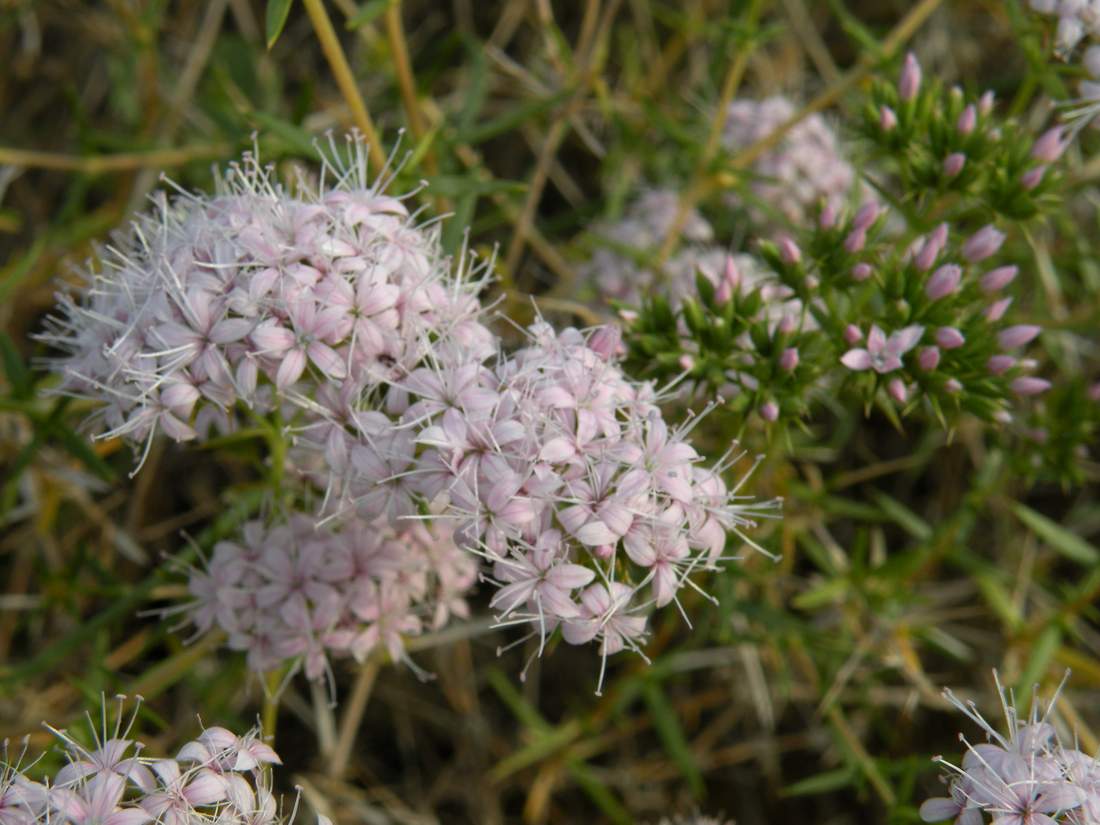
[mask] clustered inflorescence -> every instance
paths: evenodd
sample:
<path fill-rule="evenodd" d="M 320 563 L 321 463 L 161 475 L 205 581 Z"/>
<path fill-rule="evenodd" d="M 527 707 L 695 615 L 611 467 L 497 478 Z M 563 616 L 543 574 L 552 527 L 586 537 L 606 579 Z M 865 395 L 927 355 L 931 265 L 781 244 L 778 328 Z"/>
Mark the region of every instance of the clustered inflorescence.
<path fill-rule="evenodd" d="M 1020 718 L 1011 693 L 1002 687 L 998 678 L 997 683 L 1007 730 L 1002 734 L 978 712 L 973 702 L 962 702 L 949 690 L 944 691 L 945 698 L 981 728 L 987 741 L 973 744 L 960 737 L 968 749 L 959 767 L 939 757 L 935 758 L 947 770 L 942 780 L 947 784 L 948 796 L 925 800 L 920 809 L 921 818 L 928 823 L 952 819 L 958 825 L 980 825 L 988 820 L 1003 825 L 1052 825 L 1059 823 L 1086 825 L 1100 821 L 1100 761 L 1060 742 L 1048 718 L 1055 701 L 1043 713 L 1034 699 L 1027 718 Z"/>
<path fill-rule="evenodd" d="M 597 640 L 603 658 L 624 648 L 639 650 L 649 608 L 672 603 L 692 572 L 713 568 L 725 557 L 727 531 L 740 532 L 762 508 L 727 487 L 721 476 L 733 458 L 706 469 L 686 439 L 693 423 L 671 428 L 660 413 L 656 388 L 627 380 L 620 367 L 621 343 L 614 327 L 556 333 L 541 320 L 527 331 L 528 345 L 509 355 L 481 320 L 479 268 L 464 258 L 454 274 L 433 228 L 418 225 L 401 200 L 367 184 L 362 144 L 352 143 L 350 162 L 340 162 L 334 145 L 320 185 L 287 193 L 252 156 L 233 168 L 215 198 L 185 195 L 140 219 L 78 301 L 68 299 L 45 339 L 67 354 L 56 362 L 64 391 L 100 400 L 104 433 L 148 444 L 158 429 L 179 441 L 202 437 L 213 422 L 229 430 L 248 418 L 286 448 L 272 452 L 282 489 L 269 520 L 249 524 L 240 540 L 219 545 L 204 569 L 193 570 L 188 616 L 201 633 L 219 627 L 259 671 L 289 659 L 314 679 L 327 673 L 328 654 L 367 656 L 378 646 L 403 659 L 402 639 L 467 613 L 463 595 L 474 582 L 477 556 L 486 561 L 482 578 L 499 589 L 491 603 L 504 623 L 532 624 L 543 645 L 556 628 L 573 645 Z"/>
<path fill-rule="evenodd" d="M 209 727 L 180 750 L 175 758 L 147 757 L 142 743 L 129 738 L 133 719 L 123 728 L 121 698 L 115 728 L 108 732 L 105 706 L 101 732 L 92 725 L 94 747 L 85 747 L 65 731 L 50 728 L 63 747 L 67 764 L 45 781 L 31 780 L 19 759 L 9 763 L 6 747 L 0 762 L 0 821 L 7 825 L 143 825 L 147 823 L 182 825 L 198 822 L 215 822 L 231 825 L 280 825 L 288 820 L 281 816 L 272 789 L 269 765 L 282 763 L 276 753 L 260 739 L 258 730 L 239 737 L 223 727 Z"/>

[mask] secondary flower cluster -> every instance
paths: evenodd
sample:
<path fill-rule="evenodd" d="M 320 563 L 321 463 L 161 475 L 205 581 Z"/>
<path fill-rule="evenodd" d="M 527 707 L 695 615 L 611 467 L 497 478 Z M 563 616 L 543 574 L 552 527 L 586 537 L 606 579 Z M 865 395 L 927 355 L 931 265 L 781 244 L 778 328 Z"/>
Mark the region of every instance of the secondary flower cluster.
<path fill-rule="evenodd" d="M 1081 42 L 1087 38 L 1093 41 L 1084 50 L 1081 56 L 1081 64 L 1088 77 L 1078 83 L 1079 97 L 1068 114 L 1069 119 L 1075 121 L 1077 130 L 1092 122 L 1100 112 L 1100 6 L 1091 0 L 1030 0 L 1031 8 L 1041 14 L 1058 18 L 1055 33 L 1055 53 L 1060 58 L 1069 60 Z"/>
<path fill-rule="evenodd" d="M 760 155 L 751 166 L 750 200 L 744 204 L 739 194 L 730 194 L 730 205 L 745 205 L 755 222 L 763 224 L 776 223 L 771 218 L 776 215 L 793 224 L 802 222 L 822 200 L 837 209 L 843 205 L 855 182 L 854 171 L 842 151 L 833 129 L 820 114 L 814 113 L 802 119 L 772 148 Z M 777 96 L 759 100 L 736 100 L 729 106 L 722 138 L 725 150 L 734 154 L 773 134 L 796 113 L 795 105 L 784 97 Z"/>
<path fill-rule="evenodd" d="M 1100 821 L 1100 760 L 1060 743 L 1048 718 L 1054 700 L 1042 714 L 1034 701 L 1026 718 L 1020 718 L 1011 695 L 996 681 L 1008 730 L 1002 734 L 981 716 L 973 702 L 962 703 L 949 689 L 944 691 L 945 698 L 982 729 L 987 741 L 973 745 L 961 737 L 968 747 L 960 767 L 936 757 L 948 771 L 942 780 L 948 785 L 948 796 L 926 800 L 919 809 L 922 819 L 929 823 L 953 819 L 957 825 L 982 825 L 987 815 L 996 823 L 1088 825 Z"/>
<path fill-rule="evenodd" d="M 910 52 L 905 58 L 897 84 L 876 83 L 864 108 L 862 132 L 878 151 L 877 160 L 897 175 L 904 200 L 923 210 L 930 209 L 934 201 L 946 194 L 967 196 L 1010 220 L 1033 217 L 1054 194 L 1057 177 L 1048 172 L 1066 146 L 1060 126 L 1049 130 L 1037 138 L 1014 122 L 997 116 L 992 90 L 974 98 L 957 87 L 948 90 L 936 80 L 926 82 L 917 58 Z"/>
<path fill-rule="evenodd" d="M 368 518 L 387 517 L 398 520 L 429 511 L 454 522 L 456 543 L 484 557 L 492 568 L 486 579 L 499 589 L 490 602 L 504 623 L 532 625 L 543 643 L 557 628 L 572 645 L 597 640 L 603 658 L 625 648 L 637 650 L 645 631 L 647 607 L 669 605 L 694 571 L 713 569 L 725 554 L 727 531 L 741 532 L 763 508 L 728 490 L 720 477 L 728 462 L 708 469 L 685 439 L 691 424 L 672 430 L 661 417 L 652 387 L 628 382 L 619 367 L 619 337 L 615 328 L 598 328 L 586 334 L 570 328 L 558 334 L 541 321 L 528 330 L 529 345 L 489 366 L 474 363 L 458 369 L 428 365 L 415 371 L 391 390 L 408 401 L 388 428 L 344 430 L 344 445 L 328 451 L 348 456 L 335 500 Z"/>
<path fill-rule="evenodd" d="M 227 634 L 230 648 L 246 652 L 249 667 L 258 672 L 270 671 L 284 662 L 300 662 L 308 679 L 317 680 L 329 673 L 328 655 L 351 655 L 361 662 L 381 645 L 395 662 L 405 658 L 403 639 L 443 627 L 453 614 L 465 618 L 470 614 L 463 596 L 477 579 L 476 559 L 458 549 L 439 526 L 407 520 L 394 527 L 385 519 L 369 522 L 354 518 L 345 520 L 339 528 L 316 526 L 316 518 L 296 512 L 283 524 L 268 525 L 256 520 L 245 525 L 240 540 L 219 542 L 204 570 L 192 570 L 189 587 L 193 599 L 185 613 L 201 634 L 217 626 Z"/>
<path fill-rule="evenodd" d="M 618 221 L 603 221 L 593 230 L 599 244 L 590 258 L 577 269 L 583 281 L 590 283 L 605 301 L 635 303 L 660 280 L 653 268 L 652 261 L 674 223 L 679 206 L 679 196 L 673 189 L 644 189 L 628 206 L 623 216 Z M 689 214 L 679 236 L 687 244 L 663 267 L 671 293 L 680 293 L 694 277 L 694 264 L 712 258 L 712 247 L 705 245 L 713 238 L 713 228 L 694 208 Z"/>
<path fill-rule="evenodd" d="M 149 442 L 158 428 L 177 441 L 193 439 L 213 425 L 231 426 L 240 408 L 261 412 L 272 405 L 273 393 L 311 397 L 319 385 L 339 383 L 346 395 L 370 391 L 413 368 L 428 352 L 455 346 L 488 352 L 490 334 L 478 321 L 477 288 L 453 277 L 433 233 L 418 227 L 401 200 L 383 194 L 385 179 L 368 184 L 362 143 L 353 142 L 351 162 L 341 163 L 334 145 L 325 170 L 336 179 L 317 193 L 303 183 L 291 194 L 251 154 L 229 171 L 215 197 L 182 196 L 141 217 L 90 275 L 79 300 L 60 295 L 63 315 L 53 318 L 44 340 L 65 353 L 51 365 L 63 377 L 58 391 L 101 400 L 102 437 L 121 436 L 136 443 Z"/>
<path fill-rule="evenodd" d="M 145 757 L 143 744 L 129 738 L 129 727 L 121 730 L 121 719 L 110 736 L 93 728 L 95 748 L 86 748 L 64 731 L 51 729 L 63 746 L 68 763 L 43 783 L 27 777 L 19 762 L 0 762 L 0 821 L 7 825 L 136 825 L 156 822 L 165 825 L 190 825 L 197 822 L 217 822 L 226 825 L 273 825 L 284 822 L 271 790 L 269 764 L 281 764 L 278 755 L 253 732 L 240 737 L 221 727 L 206 728 L 195 740 L 184 745 L 174 759 Z"/>

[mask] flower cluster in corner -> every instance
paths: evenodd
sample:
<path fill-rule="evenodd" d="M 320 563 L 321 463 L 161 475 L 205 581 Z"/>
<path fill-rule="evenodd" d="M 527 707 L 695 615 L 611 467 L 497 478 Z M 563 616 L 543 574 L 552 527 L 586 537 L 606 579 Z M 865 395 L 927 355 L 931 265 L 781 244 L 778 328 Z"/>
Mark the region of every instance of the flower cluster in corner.
<path fill-rule="evenodd" d="M 949 689 L 943 692 L 947 700 L 982 729 L 986 741 L 973 744 L 961 737 L 968 749 L 958 767 L 940 757 L 935 758 L 946 770 L 943 780 L 947 786 L 948 796 L 928 799 L 921 805 L 920 814 L 925 823 L 952 820 L 958 825 L 980 825 L 988 820 L 999 825 L 1086 825 L 1100 821 L 1100 760 L 1060 743 L 1049 717 L 1057 697 L 1042 711 L 1035 700 L 1025 718 L 1019 716 L 1012 694 L 1003 687 L 994 673 L 1007 729 L 1001 733 L 979 713 L 973 702 L 962 702 Z"/>
<path fill-rule="evenodd" d="M 50 728 L 63 748 L 68 763 L 45 781 L 30 779 L 19 758 L 11 762 L 6 751 L 0 768 L 0 822 L 10 825 L 143 825 L 147 823 L 186 825 L 197 822 L 216 822 L 228 825 L 280 825 L 288 820 L 280 814 L 271 785 L 270 764 L 282 764 L 277 754 L 261 740 L 255 729 L 241 737 L 222 727 L 208 727 L 194 740 L 184 745 L 175 758 L 156 758 L 145 755 L 143 744 L 128 737 L 133 723 L 122 725 L 122 698 L 114 730 L 107 731 L 106 707 L 101 731 L 91 724 L 94 746 L 86 747 L 66 731 Z"/>

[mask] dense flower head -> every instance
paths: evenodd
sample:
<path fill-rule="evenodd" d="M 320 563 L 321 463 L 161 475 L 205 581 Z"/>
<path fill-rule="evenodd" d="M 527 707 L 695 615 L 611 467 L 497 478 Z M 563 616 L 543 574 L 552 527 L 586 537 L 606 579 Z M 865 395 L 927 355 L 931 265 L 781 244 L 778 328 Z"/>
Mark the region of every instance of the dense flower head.
<path fill-rule="evenodd" d="M 759 220 L 768 215 L 776 214 L 796 225 L 807 219 L 815 207 L 823 201 L 838 209 L 843 204 L 855 182 L 854 171 L 843 153 L 833 129 L 820 114 L 815 113 L 803 119 L 786 134 L 775 147 L 761 155 L 753 164 L 751 190 L 754 200 L 749 205 L 751 213 Z M 759 100 L 739 99 L 730 104 L 723 134 L 724 148 L 734 153 L 768 137 L 796 113 L 796 106 L 784 96 L 774 96 Z"/>
<path fill-rule="evenodd" d="M 344 475 L 331 499 L 338 508 L 352 508 L 360 517 L 386 519 L 397 526 L 426 512 L 453 523 L 455 543 L 486 560 L 485 578 L 498 589 L 490 603 L 505 624 L 530 624 L 543 642 L 559 627 L 568 644 L 598 643 L 603 658 L 627 647 L 640 652 L 648 609 L 673 603 L 692 572 L 714 568 L 725 556 L 728 530 L 738 533 L 767 509 L 728 489 L 721 476 L 730 460 L 707 469 L 685 438 L 693 423 L 674 429 L 662 418 L 652 386 L 629 381 L 620 369 L 618 333 L 612 328 L 557 333 L 541 320 L 527 331 L 529 345 L 490 364 L 421 368 L 397 386 L 408 395 L 399 421 L 344 430 L 346 460 L 329 466 Z"/>
<path fill-rule="evenodd" d="M 0 822 L 9 825 L 135 825 L 158 823 L 165 825 L 190 825 L 197 822 L 217 822 L 226 825 L 281 825 L 288 820 L 280 814 L 272 789 L 269 766 L 282 762 L 254 729 L 241 737 L 222 727 L 208 727 L 194 740 L 185 744 L 173 759 L 148 756 L 142 743 L 130 737 L 136 711 L 124 725 L 121 696 L 114 726 L 109 726 L 106 701 L 99 729 L 88 717 L 94 743 L 86 747 L 67 731 L 46 726 L 58 738 L 68 763 L 53 776 L 40 781 L 29 778 L 19 762 L 8 762 L 6 750 L 0 770 Z"/>
<path fill-rule="evenodd" d="M 214 197 L 183 193 L 171 200 L 164 196 L 104 253 L 77 297 L 61 296 L 62 314 L 52 319 L 44 340 L 65 353 L 52 364 L 61 377 L 60 391 L 101 401 L 99 434 L 147 443 L 158 429 L 177 440 L 193 439 L 213 426 L 231 426 L 240 408 L 264 411 L 280 398 L 312 395 L 317 387 L 337 383 L 347 392 L 369 393 L 413 369 L 428 354 L 445 359 L 450 348 L 492 349 L 492 338 L 478 320 L 477 286 L 452 273 L 434 228 L 419 226 L 402 199 L 384 194 L 386 175 L 368 183 L 362 142 L 350 138 L 346 160 L 331 141 L 319 187 L 301 181 L 291 192 L 251 153 L 229 169 Z"/>
<path fill-rule="evenodd" d="M 403 640 L 445 626 L 452 616 L 467 617 L 469 613 L 464 597 L 477 578 L 476 559 L 458 549 L 441 526 L 409 519 L 394 526 L 385 518 L 368 521 L 354 517 L 318 526 L 314 517 L 297 512 L 281 523 L 248 522 L 237 540 L 218 542 L 204 569 L 191 570 L 189 588 L 192 598 L 183 610 L 200 634 L 217 628 L 227 634 L 229 648 L 246 652 L 249 668 L 262 673 L 284 664 L 300 666 L 310 680 L 322 679 L 329 672 L 329 656 L 353 656 L 359 661 L 381 648 L 395 661 L 407 659 Z"/>
<path fill-rule="evenodd" d="M 1049 718 L 1057 697 L 1043 711 L 1035 699 L 1026 717 L 1019 716 L 1012 693 L 1003 687 L 994 673 L 1007 730 L 1001 733 L 980 714 L 973 702 L 962 702 L 949 690 L 944 691 L 945 698 L 981 728 L 986 741 L 972 744 L 962 735 L 967 751 L 958 767 L 939 756 L 935 758 L 946 770 L 943 779 L 949 795 L 926 800 L 919 810 L 925 822 L 953 821 L 958 825 L 980 825 L 988 821 L 1002 825 L 1053 825 L 1057 823 L 1084 825 L 1100 821 L 1100 760 L 1061 743 Z"/>

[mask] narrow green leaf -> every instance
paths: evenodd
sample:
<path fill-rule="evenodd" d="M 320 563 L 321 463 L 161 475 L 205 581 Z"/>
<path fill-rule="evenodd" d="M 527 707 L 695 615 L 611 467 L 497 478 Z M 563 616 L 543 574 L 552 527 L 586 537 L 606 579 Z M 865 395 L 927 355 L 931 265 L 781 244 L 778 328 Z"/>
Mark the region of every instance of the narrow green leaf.
<path fill-rule="evenodd" d="M 1100 562 L 1100 551 L 1085 540 L 1043 515 L 1017 502 L 1013 507 L 1014 514 L 1037 536 L 1052 548 L 1074 561 L 1087 565 L 1094 565 Z"/>
<path fill-rule="evenodd" d="M 812 776 L 794 783 L 782 790 L 781 795 L 787 797 L 817 795 L 832 792 L 851 785 L 855 773 L 848 766 Z"/>
<path fill-rule="evenodd" d="M 0 352 L 7 380 L 12 390 L 12 395 L 17 399 L 25 399 L 29 397 L 32 385 L 30 374 L 15 343 L 6 332 L 0 331 Z"/>
<path fill-rule="evenodd" d="M 932 536 L 933 531 L 931 526 L 919 516 L 900 502 L 879 490 L 872 490 L 872 496 L 876 503 L 884 514 L 914 537 L 920 540 L 926 540 Z"/>
<path fill-rule="evenodd" d="M 646 683 L 643 689 L 643 695 L 650 712 L 654 726 L 667 754 L 687 781 L 696 799 L 702 798 L 705 790 L 702 776 L 676 714 L 666 697 L 660 684 L 651 678 Z"/>
<path fill-rule="evenodd" d="M 268 0 L 266 11 L 266 30 L 267 48 L 271 49 L 281 34 L 288 18 L 294 0 Z"/>
<path fill-rule="evenodd" d="M 635 820 L 609 789 L 597 779 L 590 767 L 577 760 L 569 760 L 566 765 L 571 776 L 607 817 L 617 825 L 631 825 Z"/>
<path fill-rule="evenodd" d="M 60 422 L 52 422 L 48 428 L 48 432 L 57 439 L 65 450 L 84 464 L 86 468 L 105 480 L 112 480 L 115 474 L 111 467 L 97 454 L 87 439 Z"/>

